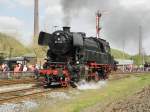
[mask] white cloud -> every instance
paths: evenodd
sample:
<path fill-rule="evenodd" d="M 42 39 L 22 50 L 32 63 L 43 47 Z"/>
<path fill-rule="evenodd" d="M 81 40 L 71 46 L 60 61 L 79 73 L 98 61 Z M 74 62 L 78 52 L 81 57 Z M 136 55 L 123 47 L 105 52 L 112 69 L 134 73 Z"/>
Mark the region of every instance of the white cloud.
<path fill-rule="evenodd" d="M 43 3 L 43 4 L 45 8 L 44 12 L 43 13 L 43 17 L 41 21 L 42 26 L 42 30 L 49 32 L 55 31 L 53 30 L 55 29 L 54 26 L 62 26 L 62 20 L 61 22 L 63 15 L 60 3 L 59 4 L 60 0 L 53 1 L 49 0 L 44 0 Z"/>
<path fill-rule="evenodd" d="M 45 13 L 46 11 L 46 15 L 55 15 L 56 14 L 57 15 L 61 13 L 62 13 L 61 8 L 61 6 L 57 5 L 58 6 L 53 6 L 47 7 Z"/>
<path fill-rule="evenodd" d="M 32 7 L 34 4 L 34 0 L 15 0 L 15 2 L 23 6 L 28 7 Z"/>
<path fill-rule="evenodd" d="M 43 2 L 45 3 L 46 7 L 53 6 L 55 6 L 60 5 L 60 1 L 62 0 L 44 0 Z"/>
<path fill-rule="evenodd" d="M 150 9 L 149 5 L 150 3 L 150 1 L 148 0 L 119 0 L 121 6 L 124 6 L 126 8 L 142 8 L 143 10 L 143 6 L 145 9 Z"/>
<path fill-rule="evenodd" d="M 25 26 L 25 22 L 15 17 L 4 16 L 0 16 L 0 32 L 6 33 L 6 34 L 14 37 L 25 45 L 27 45 L 31 44 L 32 40 L 32 33 L 31 31 L 27 31 L 26 27 Z"/>
<path fill-rule="evenodd" d="M 10 0 L 0 0 L 0 6 L 5 6 L 5 8 L 11 8 L 15 7 L 15 4 Z"/>
<path fill-rule="evenodd" d="M 20 5 L 26 7 L 33 7 L 34 3 L 34 0 L 0 0 L 0 5 L 3 6 L 1 5 L 5 6 L 4 5 L 7 7 L 12 8 L 10 7 L 15 7 L 19 5 L 20 7 Z"/>
<path fill-rule="evenodd" d="M 5 4 L 11 2 L 8 0 L 0 0 L 0 4 Z"/>
<path fill-rule="evenodd" d="M 16 35 L 20 35 L 20 32 L 24 26 L 24 22 L 15 17 L 4 16 L 0 16 L 0 32 L 3 32 L 13 34 L 16 36 Z"/>

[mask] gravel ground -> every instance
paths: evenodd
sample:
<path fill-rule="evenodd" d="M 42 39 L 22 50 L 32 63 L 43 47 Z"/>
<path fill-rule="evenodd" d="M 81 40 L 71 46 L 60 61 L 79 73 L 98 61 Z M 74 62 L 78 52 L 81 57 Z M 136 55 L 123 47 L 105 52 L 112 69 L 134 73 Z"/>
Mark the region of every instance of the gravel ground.
<path fill-rule="evenodd" d="M 83 110 L 83 112 L 150 112 L 150 86 L 144 88 L 143 89 L 136 93 L 132 96 L 125 98 L 121 100 L 112 102 L 108 104 L 98 104 L 92 107 L 90 107 L 86 109 Z"/>
<path fill-rule="evenodd" d="M 36 102 L 32 101 L 23 101 L 21 102 L 16 104 L 14 103 L 6 103 L 2 105 L 0 105 L 0 112 L 28 112 L 32 109 L 38 107 L 38 104 Z"/>
<path fill-rule="evenodd" d="M 116 103 L 109 105 L 111 106 L 107 106 L 109 107 L 107 108 L 103 111 L 110 112 L 150 112 L 150 85 L 149 87 L 143 88 L 143 89 L 132 96 L 126 99 L 120 101 L 115 104 Z"/>
<path fill-rule="evenodd" d="M 69 100 L 73 98 L 73 96 L 80 94 L 80 93 L 75 90 L 70 90 L 66 92 L 51 92 L 43 95 L 41 99 L 41 95 L 40 98 L 32 99 L 33 100 L 29 99 L 29 98 L 20 102 L 18 101 L 17 100 L 15 104 L 15 101 L 11 103 L 5 103 L 0 105 L 0 112 L 32 112 L 32 109 L 34 112 L 34 110 L 39 108 L 40 106 L 42 107 L 46 105 L 49 105 L 47 106 L 51 107 L 55 105 L 59 102 L 63 100 L 66 101 L 64 100 L 71 101 Z"/>

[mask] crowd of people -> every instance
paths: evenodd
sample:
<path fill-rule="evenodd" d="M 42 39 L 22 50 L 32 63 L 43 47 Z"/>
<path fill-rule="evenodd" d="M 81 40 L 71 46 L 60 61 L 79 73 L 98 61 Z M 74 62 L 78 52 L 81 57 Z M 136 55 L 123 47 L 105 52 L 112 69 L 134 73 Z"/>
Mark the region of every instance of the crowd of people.
<path fill-rule="evenodd" d="M 125 72 L 146 72 L 150 71 L 150 64 L 145 63 L 143 66 L 142 64 L 138 66 L 136 65 L 130 64 L 128 65 L 118 66 L 118 70 Z"/>
<path fill-rule="evenodd" d="M 8 67 L 8 64 L 4 63 L 0 65 L 0 71 L 2 75 L 1 76 L 1 77 L 6 78 L 12 77 L 12 75 L 15 77 L 17 77 L 23 73 L 28 73 L 26 72 L 30 73 L 34 73 L 36 78 L 38 78 L 38 72 L 40 68 L 37 64 L 33 65 L 24 65 L 20 63 L 15 63 L 17 64 L 13 65 L 12 70 L 11 72 L 9 65 Z"/>
<path fill-rule="evenodd" d="M 32 74 L 34 73 L 36 79 L 40 78 L 39 77 L 39 72 L 40 66 L 36 65 L 38 64 L 32 65 L 28 65 L 24 64 L 24 65 L 20 63 L 17 63 L 14 65 L 12 70 L 10 70 L 10 66 L 9 68 L 8 64 L 4 63 L 0 65 L 0 78 L 7 78 L 14 77 L 18 77 L 22 75 L 22 73 L 32 73 Z M 150 71 L 150 64 L 146 63 L 143 65 L 139 65 L 139 66 L 131 64 L 127 65 L 119 66 L 118 65 L 117 70 L 125 72 L 137 72 Z"/>

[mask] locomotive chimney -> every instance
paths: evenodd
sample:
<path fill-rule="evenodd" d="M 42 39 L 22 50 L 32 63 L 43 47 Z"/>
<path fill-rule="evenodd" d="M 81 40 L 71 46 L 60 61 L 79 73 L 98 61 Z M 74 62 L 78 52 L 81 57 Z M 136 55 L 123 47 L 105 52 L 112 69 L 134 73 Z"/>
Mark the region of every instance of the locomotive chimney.
<path fill-rule="evenodd" d="M 64 26 L 63 29 L 63 31 L 68 32 L 70 32 L 70 27 L 66 26 Z"/>

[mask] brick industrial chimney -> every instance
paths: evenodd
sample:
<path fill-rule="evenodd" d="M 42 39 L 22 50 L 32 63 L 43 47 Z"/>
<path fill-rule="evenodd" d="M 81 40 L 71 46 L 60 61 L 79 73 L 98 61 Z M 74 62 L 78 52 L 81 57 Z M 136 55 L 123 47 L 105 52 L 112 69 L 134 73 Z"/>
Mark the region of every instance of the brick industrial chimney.
<path fill-rule="evenodd" d="M 142 56 L 143 52 L 142 51 L 142 46 L 143 48 L 142 43 L 142 26 L 139 26 L 139 56 Z"/>
<path fill-rule="evenodd" d="M 34 0 L 34 37 L 37 37 L 39 33 L 39 16 L 38 7 L 39 9 L 38 3 L 39 1 L 38 0 Z"/>

